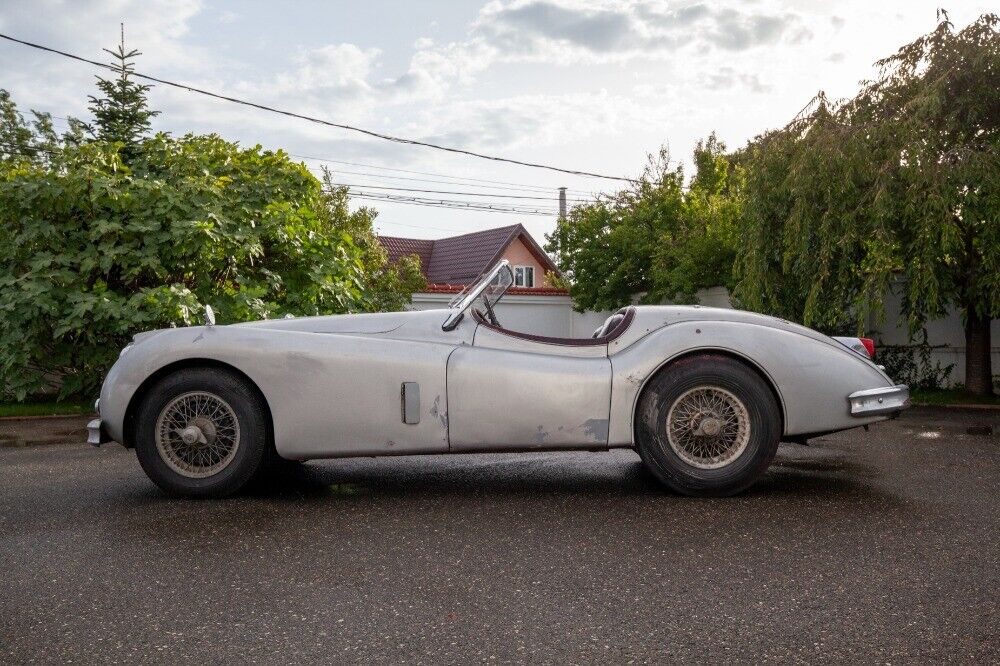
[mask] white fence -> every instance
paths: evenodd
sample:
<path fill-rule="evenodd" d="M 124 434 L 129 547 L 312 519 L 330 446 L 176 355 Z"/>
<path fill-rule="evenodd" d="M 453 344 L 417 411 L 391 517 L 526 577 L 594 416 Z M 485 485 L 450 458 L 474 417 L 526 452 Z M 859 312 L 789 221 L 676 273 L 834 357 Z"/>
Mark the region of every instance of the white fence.
<path fill-rule="evenodd" d="M 926 326 L 928 344 L 932 346 L 930 361 L 932 365 L 939 362 L 944 367 L 954 363 L 950 376 L 950 383 L 963 383 L 965 375 L 965 358 L 966 348 L 964 328 L 961 316 L 955 308 L 951 308 L 945 317 L 928 322 Z M 899 322 L 902 306 L 902 297 L 897 284 L 886 299 L 885 318 L 882 324 L 877 323 L 875 316 L 870 317 L 868 329 L 882 344 L 893 345 L 910 345 L 908 329 L 904 321 L 901 326 Z M 991 325 L 991 356 L 994 375 L 1000 373 L 1000 320 L 994 320 Z"/>

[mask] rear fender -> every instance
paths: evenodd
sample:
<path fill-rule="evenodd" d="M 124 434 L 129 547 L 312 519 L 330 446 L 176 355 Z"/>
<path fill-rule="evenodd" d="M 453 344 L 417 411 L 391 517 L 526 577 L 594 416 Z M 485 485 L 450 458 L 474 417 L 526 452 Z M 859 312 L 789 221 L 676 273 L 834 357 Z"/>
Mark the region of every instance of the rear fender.
<path fill-rule="evenodd" d="M 727 321 L 686 321 L 659 328 L 612 356 L 613 380 L 609 446 L 625 446 L 634 445 L 633 426 L 636 405 L 643 389 L 655 374 L 678 358 L 699 352 L 720 352 L 744 359 L 760 371 L 776 390 L 784 415 L 784 436 L 845 429 L 883 420 L 885 416 L 858 417 L 851 415 L 848 395 L 860 390 L 889 387 L 894 384 L 873 364 L 836 342 L 801 335 L 795 332 L 752 323 Z"/>

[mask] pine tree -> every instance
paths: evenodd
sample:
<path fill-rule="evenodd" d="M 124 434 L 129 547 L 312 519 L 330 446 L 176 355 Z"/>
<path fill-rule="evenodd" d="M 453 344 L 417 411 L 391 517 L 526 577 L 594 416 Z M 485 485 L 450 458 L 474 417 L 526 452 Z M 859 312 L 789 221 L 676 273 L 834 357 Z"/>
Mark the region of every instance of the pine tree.
<path fill-rule="evenodd" d="M 146 96 L 152 86 L 137 83 L 130 78 L 134 71 L 133 59 L 142 54 L 137 50 L 125 51 L 124 29 L 122 25 L 121 41 L 116 50 L 103 49 L 115 59 L 111 66 L 118 76 L 109 80 L 98 76 L 98 87 L 104 96 L 99 98 L 91 95 L 89 110 L 93 113 L 96 137 L 103 141 L 124 143 L 122 154 L 126 161 L 135 154 L 139 143 L 150 129 L 150 120 L 160 112 L 148 109 Z"/>

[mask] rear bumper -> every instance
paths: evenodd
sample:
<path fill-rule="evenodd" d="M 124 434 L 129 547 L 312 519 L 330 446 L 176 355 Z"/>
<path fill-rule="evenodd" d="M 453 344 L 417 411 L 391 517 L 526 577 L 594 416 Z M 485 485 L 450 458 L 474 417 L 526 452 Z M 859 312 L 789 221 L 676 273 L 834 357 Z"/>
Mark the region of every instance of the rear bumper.
<path fill-rule="evenodd" d="M 910 406 L 909 390 L 907 386 L 901 384 L 895 386 L 857 391 L 848 396 L 851 416 L 862 417 L 885 415 L 898 412 Z"/>
<path fill-rule="evenodd" d="M 94 446 L 99 446 L 112 440 L 105 429 L 102 421 L 99 417 L 90 421 L 87 426 L 88 434 L 87 443 L 88 443 Z"/>

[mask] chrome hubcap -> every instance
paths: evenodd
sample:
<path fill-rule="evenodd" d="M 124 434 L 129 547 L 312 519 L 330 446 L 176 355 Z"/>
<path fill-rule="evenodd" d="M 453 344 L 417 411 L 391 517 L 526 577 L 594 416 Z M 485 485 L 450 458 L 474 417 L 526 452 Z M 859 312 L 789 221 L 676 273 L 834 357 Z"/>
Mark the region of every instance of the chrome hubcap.
<path fill-rule="evenodd" d="M 701 469 L 714 469 L 726 466 L 739 457 L 747 447 L 750 437 L 750 420 L 748 411 L 743 403 L 732 393 L 719 387 L 705 386 L 688 390 L 676 399 L 668 412 L 666 425 L 667 439 L 672 449 L 684 462 Z"/>
<path fill-rule="evenodd" d="M 232 407 L 220 397 L 208 392 L 189 392 L 176 397 L 161 410 L 156 425 L 156 448 L 163 461 L 175 472 L 189 478 L 203 478 L 219 473 L 233 461 L 239 446 L 240 434 L 239 422 Z"/>

